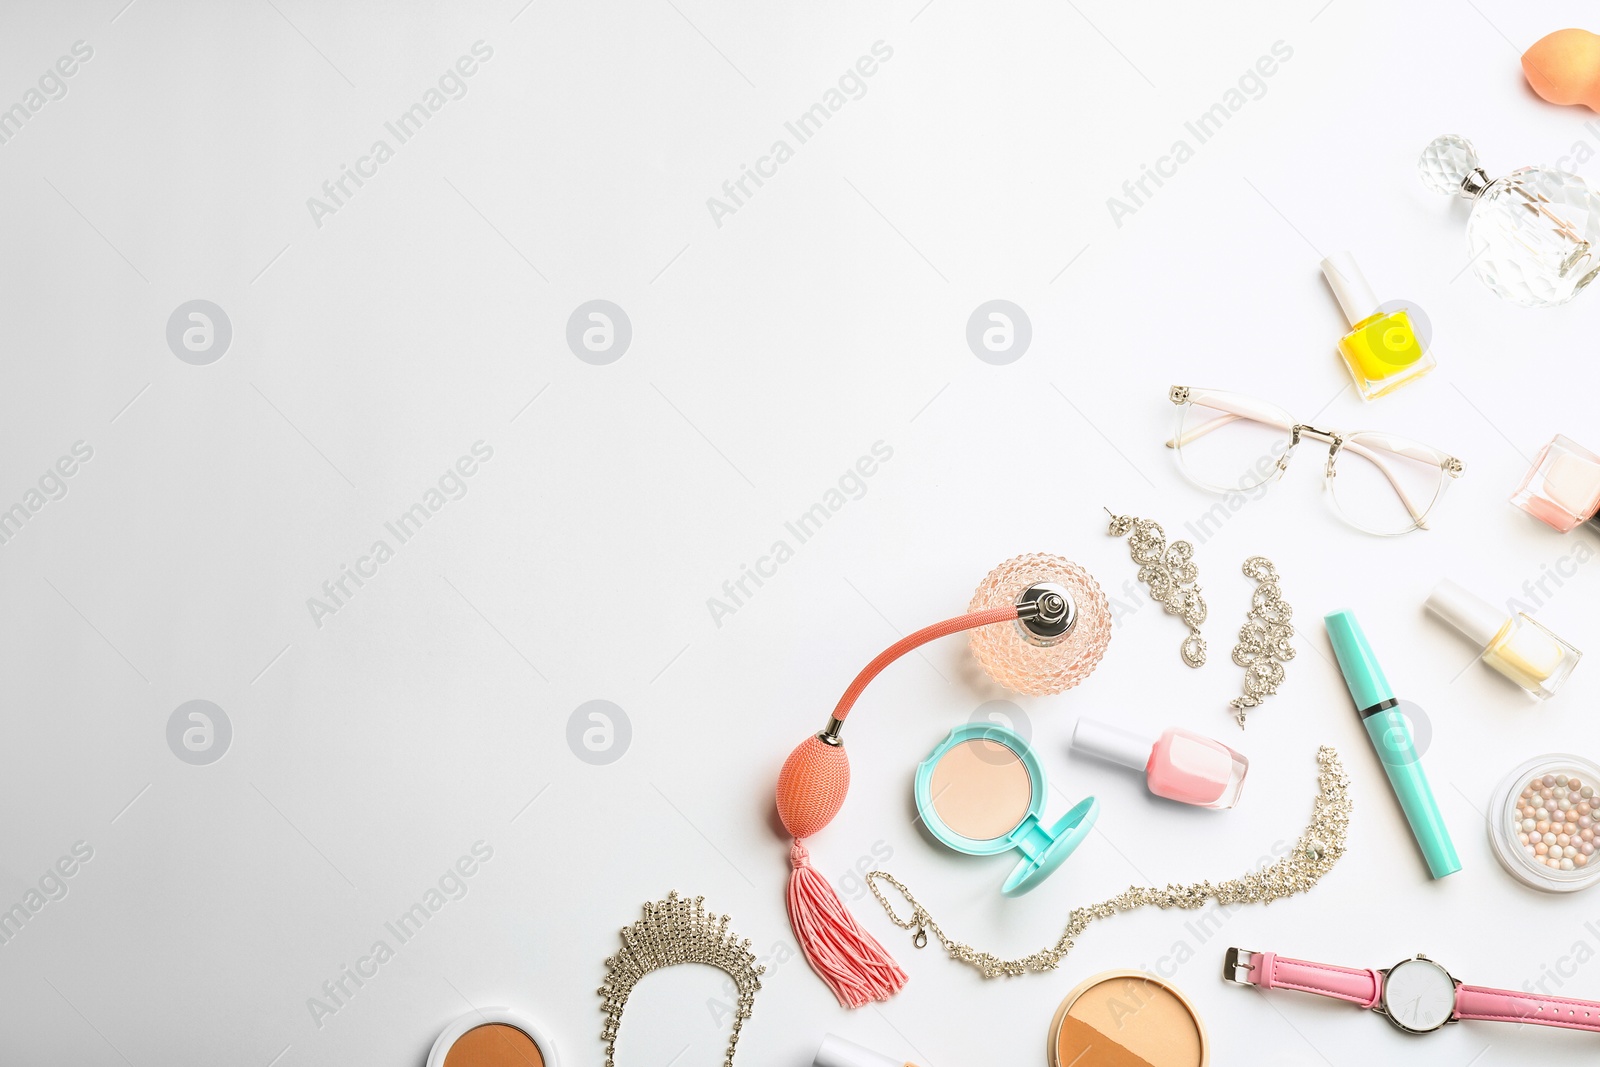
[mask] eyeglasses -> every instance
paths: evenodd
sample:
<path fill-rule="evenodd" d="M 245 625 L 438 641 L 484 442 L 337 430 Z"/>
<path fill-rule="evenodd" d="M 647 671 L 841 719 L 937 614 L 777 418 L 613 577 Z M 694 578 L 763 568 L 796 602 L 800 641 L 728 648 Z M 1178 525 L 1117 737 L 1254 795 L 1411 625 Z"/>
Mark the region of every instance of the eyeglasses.
<path fill-rule="evenodd" d="M 1278 406 L 1242 394 L 1173 385 L 1168 396 L 1178 410 L 1175 434 L 1165 445 L 1174 449 L 1181 468 L 1192 482 L 1215 493 L 1236 494 L 1264 486 L 1283 475 L 1300 440 L 1308 438 L 1329 445 L 1324 481 L 1335 508 L 1351 526 L 1376 535 L 1392 536 L 1427 527 L 1426 519 L 1442 496 L 1449 479 L 1461 477 L 1463 462 L 1437 449 L 1382 432 L 1341 433 L 1300 423 Z M 1352 457 L 1336 468 L 1340 456 Z"/>

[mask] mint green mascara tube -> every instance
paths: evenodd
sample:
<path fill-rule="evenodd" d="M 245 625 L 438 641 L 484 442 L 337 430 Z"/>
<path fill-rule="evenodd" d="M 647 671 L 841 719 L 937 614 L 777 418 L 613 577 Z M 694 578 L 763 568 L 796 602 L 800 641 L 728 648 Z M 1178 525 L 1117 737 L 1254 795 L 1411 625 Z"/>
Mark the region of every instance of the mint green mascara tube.
<path fill-rule="evenodd" d="M 1434 880 L 1458 872 L 1462 867 L 1430 786 L 1424 774 L 1409 726 L 1357 620 L 1348 610 L 1326 614 L 1325 623 L 1339 666 L 1367 733 L 1379 758 Z"/>

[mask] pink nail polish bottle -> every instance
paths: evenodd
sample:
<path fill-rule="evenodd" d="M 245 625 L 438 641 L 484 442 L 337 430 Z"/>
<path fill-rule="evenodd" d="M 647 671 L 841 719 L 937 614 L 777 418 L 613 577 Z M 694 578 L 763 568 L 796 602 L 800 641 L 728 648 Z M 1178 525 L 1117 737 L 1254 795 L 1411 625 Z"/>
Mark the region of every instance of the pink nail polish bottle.
<path fill-rule="evenodd" d="M 1541 452 L 1511 500 L 1513 504 L 1560 532 L 1566 533 L 1595 516 L 1600 509 L 1600 457 L 1563 435 L 1557 435 Z"/>
<path fill-rule="evenodd" d="M 1178 728 L 1168 729 L 1155 740 L 1093 719 L 1078 719 L 1070 744 L 1071 750 L 1146 773 L 1148 789 L 1157 796 L 1208 809 L 1230 809 L 1238 801 L 1248 767 L 1247 758 L 1217 741 Z"/>

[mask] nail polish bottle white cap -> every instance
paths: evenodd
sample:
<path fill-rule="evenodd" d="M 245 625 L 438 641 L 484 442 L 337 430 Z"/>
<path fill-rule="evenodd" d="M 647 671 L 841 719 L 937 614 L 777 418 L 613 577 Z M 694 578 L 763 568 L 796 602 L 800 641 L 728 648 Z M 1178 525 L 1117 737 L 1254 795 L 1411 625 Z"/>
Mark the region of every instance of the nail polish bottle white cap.
<path fill-rule="evenodd" d="M 814 1059 L 814 1067 L 907 1067 L 904 1062 L 873 1052 L 830 1033 L 824 1039 Z"/>
<path fill-rule="evenodd" d="M 1481 650 L 1486 648 L 1505 626 L 1508 615 L 1504 610 L 1472 593 L 1453 581 L 1445 580 L 1438 583 L 1424 604 L 1429 612 L 1454 628 Z"/>
<path fill-rule="evenodd" d="M 1349 323 L 1352 327 L 1379 311 L 1380 302 L 1357 265 L 1351 253 L 1347 251 L 1338 253 L 1321 261 L 1321 269 Z"/>
<path fill-rule="evenodd" d="M 1080 718 L 1076 723 L 1070 743 L 1071 750 L 1142 772 L 1146 771 L 1156 744 L 1155 740 L 1111 725 L 1087 718 Z"/>

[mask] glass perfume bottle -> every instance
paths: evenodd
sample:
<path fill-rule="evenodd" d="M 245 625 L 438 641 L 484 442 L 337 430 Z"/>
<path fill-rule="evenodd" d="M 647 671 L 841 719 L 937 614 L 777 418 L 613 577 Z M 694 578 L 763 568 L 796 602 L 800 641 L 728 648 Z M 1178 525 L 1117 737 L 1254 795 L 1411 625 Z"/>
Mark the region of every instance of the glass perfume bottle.
<path fill-rule="evenodd" d="M 1437 361 L 1425 348 L 1425 338 L 1419 338 L 1407 309 L 1400 306 L 1386 312 L 1349 252 L 1342 252 L 1321 261 L 1321 269 L 1352 329 L 1337 345 L 1359 394 L 1367 401 L 1382 396 L 1422 377 L 1435 367 Z"/>
<path fill-rule="evenodd" d="M 1557 435 L 1541 451 L 1510 502 L 1560 532 L 1567 533 L 1594 517 L 1600 510 L 1600 457 L 1563 435 Z"/>
<path fill-rule="evenodd" d="M 1582 655 L 1577 649 L 1524 613 L 1507 616 L 1506 612 L 1451 581 L 1445 579 L 1435 587 L 1425 605 L 1429 612 L 1451 626 L 1480 649 L 1482 661 L 1535 697 L 1545 700 L 1554 694 L 1575 668 Z"/>
<path fill-rule="evenodd" d="M 1146 773 L 1149 792 L 1178 802 L 1211 809 L 1230 809 L 1238 800 L 1249 765 L 1246 757 L 1216 741 L 1178 728 L 1169 729 L 1154 739 L 1088 718 L 1078 720 L 1070 744 L 1071 750 Z"/>
<path fill-rule="evenodd" d="M 1468 224 L 1469 256 L 1478 279 L 1503 298 L 1526 307 L 1551 307 L 1567 302 L 1600 272 L 1600 199 L 1580 176 L 1550 167 L 1523 167 L 1499 179 L 1489 180 L 1470 141 L 1455 135 L 1437 137 L 1424 150 L 1418 164 L 1424 186 L 1443 195 L 1458 195 L 1474 202 Z"/>

